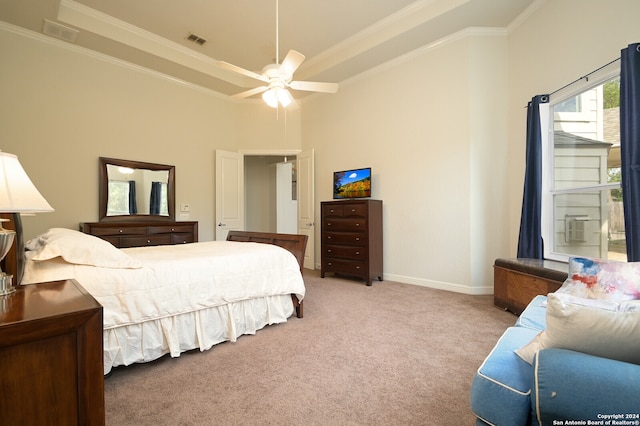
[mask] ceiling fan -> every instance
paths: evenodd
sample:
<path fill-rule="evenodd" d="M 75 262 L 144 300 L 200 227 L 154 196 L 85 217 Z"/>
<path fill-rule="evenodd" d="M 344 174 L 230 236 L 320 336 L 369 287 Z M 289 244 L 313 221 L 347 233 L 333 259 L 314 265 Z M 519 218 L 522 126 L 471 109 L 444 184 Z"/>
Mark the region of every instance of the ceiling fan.
<path fill-rule="evenodd" d="M 279 36 L 278 32 L 279 22 L 278 0 L 276 0 L 276 62 L 265 66 L 260 73 L 250 71 L 223 61 L 219 61 L 218 65 L 230 71 L 252 78 L 266 84 L 238 93 L 231 97 L 237 99 L 244 99 L 261 93 L 264 100 L 270 107 L 277 108 L 279 104 L 286 108 L 293 100 L 288 89 L 327 93 L 336 93 L 338 89 L 338 84 L 334 83 L 303 81 L 293 81 L 293 75 L 305 58 L 303 54 L 294 50 L 288 52 L 283 61 L 279 64 Z"/>

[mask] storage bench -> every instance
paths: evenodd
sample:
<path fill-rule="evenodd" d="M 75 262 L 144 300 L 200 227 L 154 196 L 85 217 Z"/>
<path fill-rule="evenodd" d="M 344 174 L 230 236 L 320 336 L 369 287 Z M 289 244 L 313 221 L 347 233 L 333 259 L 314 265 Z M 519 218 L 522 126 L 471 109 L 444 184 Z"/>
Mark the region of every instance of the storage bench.
<path fill-rule="evenodd" d="M 512 258 L 506 259 L 500 258 L 495 260 L 494 267 L 494 305 L 519 315 L 536 295 L 545 295 L 560 288 L 568 275 L 568 264 L 556 261 L 535 259 Z"/>

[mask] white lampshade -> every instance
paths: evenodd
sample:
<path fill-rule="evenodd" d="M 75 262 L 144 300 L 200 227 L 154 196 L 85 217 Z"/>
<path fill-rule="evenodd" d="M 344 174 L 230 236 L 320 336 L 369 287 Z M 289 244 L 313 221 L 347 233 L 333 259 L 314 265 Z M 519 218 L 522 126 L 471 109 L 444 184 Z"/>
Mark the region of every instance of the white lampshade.
<path fill-rule="evenodd" d="M 293 99 L 291 95 L 287 89 L 280 89 L 277 94 L 278 100 L 282 106 L 286 108 L 288 105 L 292 103 Z"/>
<path fill-rule="evenodd" d="M 267 105 L 273 108 L 277 108 L 278 104 L 277 91 L 277 89 L 273 88 L 264 92 L 262 96 L 263 100 L 267 103 Z"/>
<path fill-rule="evenodd" d="M 289 91 L 285 88 L 275 85 L 263 93 L 262 97 L 269 107 L 277 108 L 279 103 L 285 108 L 294 101 Z"/>
<path fill-rule="evenodd" d="M 4 152 L 0 152 L 0 213 L 26 213 L 49 212 L 54 210 L 42 196 L 33 184 L 22 167 L 16 155 Z"/>

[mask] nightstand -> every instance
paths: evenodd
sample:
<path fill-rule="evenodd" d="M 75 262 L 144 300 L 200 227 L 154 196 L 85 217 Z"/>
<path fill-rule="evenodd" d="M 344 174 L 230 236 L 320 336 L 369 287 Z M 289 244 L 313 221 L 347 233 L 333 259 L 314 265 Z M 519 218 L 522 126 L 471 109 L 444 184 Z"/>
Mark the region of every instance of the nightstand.
<path fill-rule="evenodd" d="M 68 280 L 21 286 L 13 294 L 0 298 L 0 423 L 10 425 L 105 425 L 103 358 L 103 321 L 102 306 L 74 280 Z"/>

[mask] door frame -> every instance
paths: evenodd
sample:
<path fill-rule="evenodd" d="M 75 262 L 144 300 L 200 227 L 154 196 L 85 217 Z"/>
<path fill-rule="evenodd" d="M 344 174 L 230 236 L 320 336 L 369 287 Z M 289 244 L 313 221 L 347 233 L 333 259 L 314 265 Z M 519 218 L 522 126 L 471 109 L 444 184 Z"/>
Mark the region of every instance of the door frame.
<path fill-rule="evenodd" d="M 236 151 L 244 157 L 249 156 L 295 156 L 297 160 L 298 155 L 306 151 L 301 149 L 267 149 L 263 150 L 247 149 Z M 315 234 L 309 236 L 309 240 L 305 254 L 305 268 L 311 269 L 315 269 L 315 238 Z M 311 231 L 315 233 L 315 229 L 312 223 Z M 313 206 L 315 212 L 315 205 L 314 207 Z"/>

